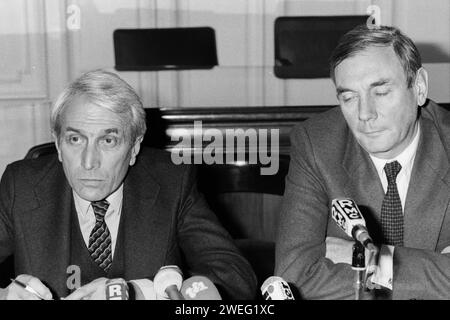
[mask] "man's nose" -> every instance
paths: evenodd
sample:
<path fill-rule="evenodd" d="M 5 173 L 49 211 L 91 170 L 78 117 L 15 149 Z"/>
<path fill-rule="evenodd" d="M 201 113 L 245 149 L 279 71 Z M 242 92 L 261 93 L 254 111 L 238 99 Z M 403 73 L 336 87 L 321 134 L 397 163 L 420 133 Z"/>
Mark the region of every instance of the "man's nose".
<path fill-rule="evenodd" d="M 361 121 L 366 121 L 373 120 L 377 118 L 377 112 L 375 104 L 372 98 L 370 97 L 361 97 L 359 100 L 358 112 L 359 112 L 358 116 Z"/>
<path fill-rule="evenodd" d="M 87 170 L 91 170 L 100 167 L 100 154 L 97 148 L 94 144 L 87 144 L 84 150 L 83 149 L 82 160 L 82 164 L 83 168 Z"/>

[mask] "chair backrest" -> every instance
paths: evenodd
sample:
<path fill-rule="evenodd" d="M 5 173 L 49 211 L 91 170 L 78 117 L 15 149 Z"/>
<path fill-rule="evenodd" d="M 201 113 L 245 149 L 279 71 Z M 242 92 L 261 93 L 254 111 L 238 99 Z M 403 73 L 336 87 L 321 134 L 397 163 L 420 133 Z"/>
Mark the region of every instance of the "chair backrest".
<path fill-rule="evenodd" d="M 239 163 L 227 164 L 199 165 L 199 188 L 204 194 L 210 206 L 224 226 L 235 239 L 250 239 L 274 242 L 276 230 L 278 223 L 278 216 L 285 185 L 285 177 L 287 173 L 289 164 L 289 156 L 282 154 L 279 158 L 279 170 L 273 175 L 261 175 L 261 164 Z"/>
<path fill-rule="evenodd" d="M 25 159 L 34 159 L 43 156 L 51 154 L 56 153 L 56 148 L 54 143 L 53 142 L 49 142 L 49 143 L 40 144 L 33 147 L 28 151 L 25 157 Z"/>

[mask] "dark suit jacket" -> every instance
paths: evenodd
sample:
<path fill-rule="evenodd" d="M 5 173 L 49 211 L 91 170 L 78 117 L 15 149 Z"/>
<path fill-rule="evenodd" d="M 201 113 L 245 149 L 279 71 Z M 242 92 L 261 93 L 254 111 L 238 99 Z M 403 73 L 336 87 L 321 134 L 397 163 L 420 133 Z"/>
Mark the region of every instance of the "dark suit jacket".
<path fill-rule="evenodd" d="M 219 223 L 215 215 L 209 209 L 202 195 L 197 191 L 193 167 L 189 166 L 172 164 L 168 153 L 159 150 L 142 148 L 136 164 L 130 168 L 124 182 L 124 196 L 121 221 L 121 227 L 124 231 L 124 272 L 122 276 L 125 280 L 144 278 L 152 279 L 161 266 L 173 264 L 183 266 L 185 278 L 196 274 L 206 276 L 218 286 L 225 298 L 242 299 L 253 299 L 256 293 L 256 279 L 251 267 L 235 246 L 232 239 Z M 70 250 L 70 213 L 74 208 L 72 191 L 66 179 L 60 163 L 55 154 L 34 160 L 22 160 L 8 166 L 2 178 L 0 188 L 0 262 L 9 255 L 14 253 L 16 274 L 30 274 L 44 281 L 55 291 L 63 296 L 68 293 L 66 282 L 68 275 L 65 270 L 69 264 Z"/>
<path fill-rule="evenodd" d="M 276 246 L 276 274 L 296 284 L 304 298 L 326 299 L 354 298 L 353 280 L 354 272 L 348 264 L 335 264 L 325 257 L 326 250 L 325 241 L 327 236 L 339 237 L 350 240 L 330 217 L 330 204 L 333 199 L 341 197 L 353 198 L 364 215 L 369 231 L 376 242 L 380 239 L 380 222 L 381 206 L 384 194 L 380 179 L 369 156 L 357 142 L 348 127 L 338 107 L 296 126 L 291 136 L 292 144 L 291 159 Z M 393 299 L 431 299 L 450 298 L 450 256 L 439 253 L 450 244 L 450 173 L 449 169 L 450 141 L 450 112 L 429 101 L 421 111 L 421 134 L 409 185 L 404 212 L 404 247 L 396 247 L 394 253 Z"/>

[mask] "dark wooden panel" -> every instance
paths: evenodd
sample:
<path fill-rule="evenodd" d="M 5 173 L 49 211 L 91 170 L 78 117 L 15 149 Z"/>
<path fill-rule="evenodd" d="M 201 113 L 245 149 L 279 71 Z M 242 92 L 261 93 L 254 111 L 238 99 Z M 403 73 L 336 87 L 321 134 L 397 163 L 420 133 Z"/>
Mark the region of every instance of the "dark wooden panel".
<path fill-rule="evenodd" d="M 236 132 L 236 136 L 243 137 L 248 129 L 255 129 L 258 133 L 262 130 L 267 130 L 270 138 L 270 130 L 276 129 L 279 130 L 279 154 L 289 154 L 289 135 L 291 130 L 294 125 L 315 115 L 331 109 L 334 106 L 281 106 L 275 107 L 244 107 L 196 108 L 180 108 L 172 109 L 168 108 L 158 109 L 146 109 L 149 129 L 144 140 L 145 144 L 162 148 L 169 150 L 173 150 L 180 147 L 178 137 L 182 135 L 189 135 L 193 141 L 196 139 L 203 142 L 200 148 L 190 147 L 193 153 L 202 151 L 210 142 L 201 140 L 202 131 L 198 130 L 194 130 L 194 121 L 201 121 L 202 130 L 215 129 L 220 131 L 225 138 L 227 129 L 235 130 L 242 128 L 244 132 Z M 248 152 L 248 147 L 243 151 Z M 219 152 L 225 152 L 223 149 Z"/>

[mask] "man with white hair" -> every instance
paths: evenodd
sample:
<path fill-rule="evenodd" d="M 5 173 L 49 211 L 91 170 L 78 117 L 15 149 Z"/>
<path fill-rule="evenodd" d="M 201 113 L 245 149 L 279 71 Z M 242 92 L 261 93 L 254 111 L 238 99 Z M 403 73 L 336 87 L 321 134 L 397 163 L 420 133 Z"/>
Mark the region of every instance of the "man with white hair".
<path fill-rule="evenodd" d="M 251 267 L 235 246 L 231 237 L 221 225 L 196 187 L 195 175 L 191 166 L 171 164 L 169 153 L 159 150 L 141 147 L 146 128 L 145 111 L 139 98 L 131 86 L 113 73 L 97 70 L 84 74 L 66 88 L 55 103 L 51 113 L 51 121 L 57 154 L 13 163 L 7 167 L 0 184 L 0 261 L 14 253 L 16 278 L 32 288 L 44 298 L 88 299 L 105 288 L 108 279 L 121 278 L 141 285 L 142 291 L 152 290 L 150 281 L 161 267 L 167 265 L 178 265 L 186 276 L 199 275 L 208 277 L 218 288 L 224 298 L 252 299 L 256 292 L 256 279 Z M 0 297 L 7 299 L 33 299 L 37 297 L 14 282 L 0 291 Z M 80 288 L 70 288 L 72 270 L 80 270 Z"/>

